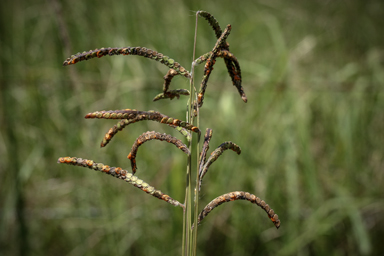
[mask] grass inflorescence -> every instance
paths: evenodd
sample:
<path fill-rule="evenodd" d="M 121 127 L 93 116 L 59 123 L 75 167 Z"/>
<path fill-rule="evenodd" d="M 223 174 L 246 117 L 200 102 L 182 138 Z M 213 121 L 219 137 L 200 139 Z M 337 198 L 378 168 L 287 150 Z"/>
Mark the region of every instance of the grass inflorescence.
<path fill-rule="evenodd" d="M 187 138 L 188 146 L 180 140 L 168 134 L 151 131 L 145 132 L 136 139 L 127 157 L 131 162 L 132 174 L 118 167 L 111 167 L 85 159 L 70 157 L 59 158 L 58 162 L 86 167 L 106 173 L 124 180 L 146 192 L 171 204 L 183 207 L 184 213 L 183 255 L 196 255 L 197 239 L 197 225 L 193 229 L 191 196 L 192 192 L 191 181 L 191 147 L 194 139 L 187 130 L 197 133 L 200 141 L 201 130 L 192 123 L 196 122 L 199 126 L 199 110 L 202 106 L 205 93 L 208 85 L 208 81 L 217 57 L 223 58 L 234 85 L 245 103 L 247 100 L 242 85 L 240 65 L 236 57 L 230 52 L 227 40 L 232 28 L 229 23 L 222 32 L 216 19 L 206 11 L 198 11 L 196 17 L 204 17 L 214 29 L 217 40 L 212 50 L 196 59 L 193 63 L 192 69 L 197 65 L 205 62 L 204 73 L 199 92 L 194 92 L 192 72 L 188 71 L 173 59 L 158 52 L 144 47 L 102 48 L 73 55 L 64 62 L 64 66 L 75 64 L 81 61 L 115 55 L 139 55 L 159 62 L 170 68 L 164 77 L 163 92 L 155 97 L 154 101 L 167 98 L 171 99 L 175 98 L 179 99 L 180 95 L 190 96 L 187 113 L 187 122 L 167 116 L 156 111 L 141 111 L 134 109 L 127 109 L 91 112 L 86 115 L 85 119 L 123 119 L 106 133 L 100 147 L 106 146 L 116 133 L 128 125 L 139 121 L 150 120 L 165 124 L 175 128 Z M 136 156 L 139 146 L 150 140 L 157 140 L 171 143 L 188 155 L 186 197 L 184 205 L 134 176 L 137 170 Z M 199 193 L 202 180 L 212 163 L 216 161 L 224 151 L 230 149 L 240 155 L 241 151 L 239 146 L 229 140 L 225 142 L 212 152 L 207 160 L 206 156 L 212 136 L 212 129 L 207 129 L 202 150 L 199 154 L 199 159 L 197 168 L 194 211 L 195 215 L 195 224 L 199 224 L 214 208 L 223 203 L 240 199 L 247 200 L 258 205 L 264 209 L 277 228 L 280 228 L 280 221 L 272 209 L 261 199 L 247 192 L 233 192 L 225 194 L 215 199 L 205 207 L 197 218 Z M 183 89 L 169 90 L 172 80 L 177 74 L 190 79 L 190 90 Z M 192 93 L 197 100 L 192 104 Z"/>

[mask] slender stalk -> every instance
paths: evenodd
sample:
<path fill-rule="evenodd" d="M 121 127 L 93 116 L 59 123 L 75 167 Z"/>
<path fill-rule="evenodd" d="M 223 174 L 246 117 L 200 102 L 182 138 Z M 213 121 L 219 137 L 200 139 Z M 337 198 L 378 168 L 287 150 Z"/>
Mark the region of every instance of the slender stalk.
<path fill-rule="evenodd" d="M 183 225 L 182 240 L 182 256 L 185 256 L 185 245 L 186 233 L 185 235 L 186 229 L 185 221 L 186 215 L 186 208 L 184 208 L 183 211 Z"/>
<path fill-rule="evenodd" d="M 196 256 L 197 244 L 197 234 L 198 226 L 199 206 L 198 208 L 199 202 L 199 169 L 200 149 L 200 140 L 198 140 L 196 154 L 197 152 L 196 160 L 197 158 L 196 170 L 196 174 L 195 193 L 195 203 L 194 220 L 193 239 L 193 256 Z M 196 121 L 198 128 L 199 126 L 199 108 L 197 105 L 197 114 Z"/>
<path fill-rule="evenodd" d="M 186 189 L 185 198 L 185 210 L 183 214 L 183 246 L 182 244 L 183 255 L 196 255 L 196 243 L 197 235 L 196 228 L 192 235 L 192 199 L 191 201 L 192 189 L 191 180 L 192 176 L 191 174 L 192 166 L 191 155 L 189 155 L 187 165 Z M 191 72 L 190 85 L 190 95 L 188 104 L 187 115 L 187 123 L 193 123 L 193 117 L 194 103 L 193 99 L 195 94 L 194 85 L 194 66 L 193 62 L 195 58 L 196 54 L 197 27 L 198 15 L 196 15 L 195 31 L 194 38 L 194 44 L 193 51 Z M 187 145 L 191 153 L 193 141 L 193 137 L 192 136 Z M 196 204 L 195 205 L 195 220 L 197 216 Z M 200 139 L 200 135 L 198 139 Z"/>
<path fill-rule="evenodd" d="M 190 241 L 189 243 L 190 238 L 191 216 L 191 196 L 190 198 L 191 192 L 191 155 L 188 155 L 187 162 L 186 185 L 185 199 L 184 202 L 185 208 L 183 212 L 183 233 L 182 250 L 183 250 L 182 255 L 185 256 L 191 255 L 189 254 L 190 246 Z M 188 123 L 191 119 L 191 114 L 190 116 L 191 108 L 191 98 L 188 103 L 187 116 Z M 192 136 L 188 139 L 187 146 L 190 151 L 192 147 L 192 140 L 193 136 Z M 192 96 L 192 92 L 191 90 L 191 94 Z"/>
<path fill-rule="evenodd" d="M 194 223 L 195 223 L 193 231 L 193 247 L 192 256 L 196 256 L 197 246 L 197 231 L 198 209 L 199 191 L 198 186 L 199 172 L 198 168 L 199 168 L 198 160 L 199 162 L 200 138 L 200 134 L 197 143 L 197 154 L 196 158 L 197 162 L 196 167 L 196 179 L 195 194 L 194 199 L 195 203 L 194 208 Z M 196 49 L 197 37 L 198 17 L 198 13 L 196 13 L 195 28 L 194 43 L 193 50 L 193 54 L 191 72 L 192 86 L 194 87 L 193 83 L 194 71 L 194 61 L 196 57 Z M 197 110 L 196 108 L 197 114 L 196 118 L 197 124 L 198 126 L 199 124 L 199 111 L 198 104 L 196 104 Z M 195 102 L 197 103 L 197 97 Z"/>
<path fill-rule="evenodd" d="M 190 255 L 191 247 L 191 225 L 192 213 L 191 186 L 191 155 L 188 156 L 187 171 L 187 178 L 186 199 L 186 204 L 185 202 L 186 208 L 186 222 L 185 224 L 186 228 L 185 233 L 186 231 L 186 237 L 185 235 L 186 241 L 186 247 L 185 249 L 187 253 L 186 255 L 188 256 Z M 190 143 L 189 148 L 191 151 L 192 145 L 192 138 Z"/>
<path fill-rule="evenodd" d="M 186 184 L 185 201 L 184 200 L 185 209 L 183 212 L 183 243 L 182 247 L 183 251 L 183 255 L 190 256 L 191 244 L 191 209 L 192 205 L 191 196 L 191 170 L 192 166 L 191 155 L 188 155 L 187 162 Z M 191 117 L 191 111 L 192 103 L 191 96 L 188 104 L 187 117 L 188 122 L 190 122 L 192 118 Z M 192 147 L 193 136 L 191 136 L 190 140 L 188 140 L 187 146 L 190 151 Z M 192 88 L 192 80 L 190 82 L 190 87 Z M 191 90 L 190 89 L 192 96 L 192 89 Z"/>

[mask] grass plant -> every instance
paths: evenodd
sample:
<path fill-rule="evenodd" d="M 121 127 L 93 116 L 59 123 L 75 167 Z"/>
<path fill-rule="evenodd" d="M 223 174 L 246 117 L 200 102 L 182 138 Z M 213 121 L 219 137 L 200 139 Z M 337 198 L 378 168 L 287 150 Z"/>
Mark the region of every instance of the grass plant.
<path fill-rule="evenodd" d="M 248 102 L 243 88 L 240 65 L 237 59 L 229 50 L 229 45 L 226 40 L 231 30 L 231 25 L 227 25 L 224 32 L 215 18 L 209 12 L 199 10 L 196 14 L 196 32 L 197 30 L 197 20 L 199 16 L 206 19 L 216 34 L 217 41 L 212 50 L 193 61 L 191 73 L 173 59 L 156 51 L 142 47 L 104 48 L 87 51 L 73 55 L 64 61 L 63 66 L 75 64 L 82 61 L 105 56 L 122 55 L 139 55 L 159 62 L 170 68 L 164 78 L 163 92 L 155 96 L 154 100 L 178 98 L 182 95 L 190 95 L 186 115 L 188 121 L 183 121 L 165 115 L 155 111 L 139 111 L 135 109 L 128 109 L 109 111 L 99 111 L 87 114 L 84 118 L 118 119 L 122 120 L 107 132 L 101 144 L 101 148 L 109 143 L 115 134 L 130 124 L 144 120 L 151 120 L 166 124 L 178 130 L 186 137 L 188 146 L 178 139 L 168 134 L 151 131 L 147 131 L 137 138 L 127 158 L 131 161 L 132 172 L 131 173 L 119 167 L 113 167 L 85 159 L 74 157 L 60 157 L 57 163 L 62 163 L 91 168 L 124 180 L 147 193 L 171 204 L 183 208 L 184 218 L 182 248 L 182 255 L 197 255 L 197 232 L 199 223 L 215 208 L 223 203 L 243 199 L 262 207 L 278 229 L 280 225 L 280 219 L 265 201 L 254 195 L 247 192 L 237 191 L 224 194 L 214 199 L 197 214 L 199 209 L 198 199 L 202 181 L 209 168 L 221 155 L 224 151 L 230 149 L 240 155 L 241 151 L 239 146 L 230 141 L 226 141 L 213 151 L 207 160 L 206 157 L 213 131 L 208 127 L 204 139 L 204 144 L 201 153 L 197 144 L 197 152 L 196 177 L 193 201 L 191 199 L 193 191 L 192 186 L 192 172 L 191 151 L 193 144 L 193 137 L 190 132 L 198 133 L 197 142 L 200 141 L 201 133 L 199 128 L 193 125 L 194 122 L 200 124 L 199 117 L 208 81 L 217 57 L 223 58 L 233 84 L 237 89 L 243 101 Z M 147 141 L 154 139 L 171 143 L 187 154 L 186 190 L 184 203 L 181 203 L 151 186 L 142 180 L 134 176 L 137 170 L 136 157 L 138 147 Z M 175 75 L 180 75 L 190 79 L 190 90 L 183 89 L 169 90 L 172 79 Z M 204 73 L 199 92 L 195 92 L 193 78 L 195 66 L 205 62 Z M 194 47 L 194 55 L 196 44 L 196 34 L 195 32 Z"/>
<path fill-rule="evenodd" d="M 227 40 L 241 65 L 242 83 L 249 103 L 242 102 L 236 87 L 232 88 L 225 62 L 219 56 L 210 77 L 199 118 L 202 135 L 199 150 L 204 145 L 205 124 L 214 130 L 207 156 L 224 141 L 231 140 L 242 148 L 241 156 L 228 151 L 212 164 L 204 177 L 199 198 L 200 210 L 214 198 L 229 191 L 249 191 L 271 204 L 280 217 L 283 226 L 277 230 L 261 210 L 248 202 L 240 200 L 217 207 L 198 226 L 197 254 L 205 255 L 384 255 L 382 240 L 384 233 L 383 171 L 384 139 L 384 108 L 383 2 L 378 0 L 368 1 L 250 1 L 162 1 L 144 0 L 140 2 L 87 0 L 79 1 L 16 0 L 0 2 L 0 205 L 0 255 L 179 255 L 182 247 L 181 231 L 183 225 L 182 208 L 174 207 L 112 177 L 83 168 L 56 163 L 57 157 L 69 155 L 92 159 L 131 172 L 130 160 L 125 159 L 137 137 L 146 131 L 168 133 L 187 144 L 183 136 L 168 126 L 154 121 L 139 121 L 117 132 L 108 146 L 98 148 L 103 134 L 123 120 L 90 120 L 82 118 L 85 114 L 97 110 L 122 109 L 128 107 L 159 112 L 184 121 L 187 96 L 180 94 L 180 99 L 152 101 L 154 96 L 162 93 L 163 76 L 168 72 L 169 67 L 139 56 L 116 56 L 82 62 L 62 68 L 63 61 L 73 53 L 105 46 L 143 45 L 173 57 L 189 71 L 194 38 L 195 10 L 204 9 L 217 16 L 223 29 L 230 22 L 233 28 Z M 184 204 L 185 170 L 186 154 L 168 143 L 154 140 L 141 145 L 136 156 L 139 178 Z M 201 18 L 199 24 L 196 59 L 212 49 L 218 37 Z M 189 80 L 177 74 L 172 78 L 169 90 L 189 87 Z M 195 76 L 197 91 L 202 80 L 204 68 L 196 65 Z M 198 147 L 192 147 L 191 162 L 195 167 Z"/>

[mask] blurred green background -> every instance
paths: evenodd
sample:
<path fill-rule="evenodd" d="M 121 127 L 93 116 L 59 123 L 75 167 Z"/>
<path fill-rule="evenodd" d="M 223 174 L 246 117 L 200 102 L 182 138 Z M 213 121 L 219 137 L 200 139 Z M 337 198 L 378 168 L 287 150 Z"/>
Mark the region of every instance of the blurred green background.
<path fill-rule="evenodd" d="M 212 165 L 204 180 L 200 203 L 201 207 L 222 193 L 238 190 L 248 191 L 262 198 L 279 214 L 283 226 L 277 231 L 262 209 L 245 201 L 232 202 L 218 207 L 203 222 L 199 228 L 198 255 L 382 255 L 384 251 L 384 32 L 384 1 L 285 1 L 281 0 L 243 1 L 107 1 L 9 0 L 0 2 L 0 78 L 1 83 L 0 118 L 0 255 L 181 255 L 182 210 L 149 196 L 126 183 L 106 175 L 83 168 L 56 164 L 59 156 L 75 156 L 129 169 L 130 164 L 126 157 L 135 139 L 148 129 L 183 137 L 172 129 L 154 122 L 141 122 L 130 126 L 116 136 L 106 148 L 99 149 L 99 144 L 106 131 L 117 122 L 110 120 L 84 120 L 84 115 L 91 111 L 130 108 L 157 111 L 181 119 L 185 119 L 186 99 L 152 102 L 152 98 L 162 90 L 163 77 L 168 70 L 165 66 L 138 56 L 119 56 L 94 59 L 64 68 L 61 63 L 72 54 L 102 47 L 144 46 L 168 55 L 189 69 L 192 58 L 195 11 L 204 10 L 212 13 L 223 27 L 230 23 L 233 28 L 228 40 L 242 67 L 243 85 L 248 97 L 248 104 L 242 102 L 228 75 L 223 61 L 219 59 L 211 76 L 201 114 L 201 129 L 214 128 L 211 150 L 229 139 L 242 147 L 241 156 L 228 151 Z M 153 141 L 142 145 L 138 155 L 138 176 L 179 201 L 184 199 L 186 156 L 168 143 Z M 210 51 L 216 40 L 213 32 L 204 19 L 200 19 L 198 27 L 197 55 Z M 177 76 L 171 84 L 171 88 L 188 88 L 188 80 Z M 196 75 L 197 87 L 201 79 L 203 66 L 199 66 Z"/>

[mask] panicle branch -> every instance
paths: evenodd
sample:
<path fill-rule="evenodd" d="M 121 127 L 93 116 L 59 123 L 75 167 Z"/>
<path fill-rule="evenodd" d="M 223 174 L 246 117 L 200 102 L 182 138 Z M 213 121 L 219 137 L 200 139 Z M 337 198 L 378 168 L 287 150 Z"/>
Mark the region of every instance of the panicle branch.
<path fill-rule="evenodd" d="M 274 211 L 265 201 L 254 195 L 247 192 L 240 191 L 237 191 L 233 192 L 229 192 L 231 193 L 224 194 L 214 199 L 207 205 L 204 208 L 199 215 L 198 222 L 198 224 L 215 208 L 220 205 L 227 202 L 239 200 L 246 200 L 261 207 L 268 215 L 268 216 L 274 224 L 277 229 L 280 227 L 280 221 L 278 216 Z"/>
<path fill-rule="evenodd" d="M 183 67 L 179 63 L 175 61 L 171 58 L 155 51 L 144 47 L 130 47 L 114 48 L 108 47 L 110 48 L 103 48 L 87 51 L 73 55 L 69 58 L 64 61 L 63 66 L 71 65 L 81 61 L 88 60 L 94 58 L 100 58 L 104 56 L 123 55 L 136 55 L 145 57 L 159 62 L 174 70 L 178 74 L 190 79 L 190 73 Z"/>
<path fill-rule="evenodd" d="M 183 204 L 174 199 L 151 186 L 147 183 L 123 169 L 119 167 L 111 167 L 107 165 L 100 163 L 96 163 L 92 160 L 85 159 L 74 157 L 61 157 L 58 159 L 58 163 L 63 163 L 83 167 L 87 167 L 96 171 L 99 171 L 123 180 L 145 192 L 149 194 L 175 206 L 179 206 L 185 208 Z"/>
<path fill-rule="evenodd" d="M 137 169 L 136 160 L 136 156 L 139 146 L 146 142 L 154 139 L 156 140 L 165 141 L 173 144 L 178 148 L 188 155 L 190 155 L 190 152 L 187 146 L 178 139 L 170 135 L 164 133 L 164 134 L 159 133 L 154 131 L 148 131 L 139 136 L 136 140 L 132 147 L 131 151 L 127 157 L 127 158 L 131 160 L 132 171 L 134 175 L 135 174 Z"/>
<path fill-rule="evenodd" d="M 201 133 L 198 127 L 193 126 L 193 125 L 181 120 L 170 117 L 155 111 L 140 111 L 133 109 L 125 109 L 121 110 L 98 111 L 89 113 L 84 117 L 90 119 L 96 118 L 101 119 L 133 119 L 140 115 L 142 120 L 150 120 L 159 122 L 165 124 L 181 127 L 199 134 Z"/>
<path fill-rule="evenodd" d="M 241 152 L 241 148 L 237 145 L 234 143 L 230 141 L 229 141 L 222 143 L 220 146 L 213 151 L 208 159 L 204 164 L 203 168 L 199 170 L 200 175 L 198 176 L 200 177 L 199 184 L 200 182 L 199 188 L 201 188 L 201 185 L 203 177 L 204 177 L 208 170 L 211 164 L 215 162 L 224 151 L 230 149 L 237 153 L 239 155 Z"/>

